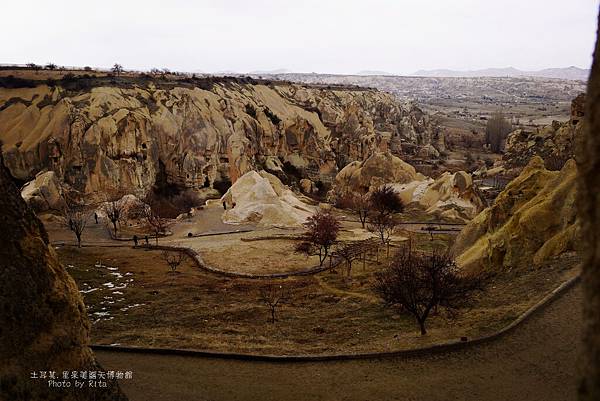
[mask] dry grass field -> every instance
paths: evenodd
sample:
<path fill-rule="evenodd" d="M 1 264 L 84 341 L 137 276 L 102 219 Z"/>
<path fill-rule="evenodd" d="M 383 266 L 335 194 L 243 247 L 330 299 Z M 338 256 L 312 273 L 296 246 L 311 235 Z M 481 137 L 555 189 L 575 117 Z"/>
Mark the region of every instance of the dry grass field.
<path fill-rule="evenodd" d="M 228 278 L 201 271 L 189 258 L 172 274 L 159 251 L 121 247 L 82 247 L 62 246 L 57 249 L 59 256 L 77 282 L 93 323 L 92 336 L 93 343 L 195 349 L 229 352 L 277 354 L 320 354 L 388 351 L 425 346 L 441 340 L 484 335 L 506 325 L 563 281 L 576 273 L 577 258 L 570 257 L 539 270 L 516 270 L 498 275 L 490 280 L 485 291 L 476 295 L 471 305 L 452 317 L 442 313 L 432 316 L 428 321 L 429 334 L 420 336 L 413 318 L 396 310 L 384 307 L 372 290 L 374 273 L 387 263 L 383 250 L 379 262 L 369 261 L 364 268 L 360 262 L 354 262 L 351 279 L 344 274 L 346 269 L 275 281 L 285 292 L 286 298 L 277 310 L 277 321 L 271 324 L 269 308 L 261 301 L 260 289 L 269 283 L 264 280 Z M 265 264 L 271 263 L 258 246 L 236 251 L 235 246 L 227 250 L 229 261 L 237 259 L 260 263 L 261 254 Z M 412 238 L 420 249 L 425 250 L 445 245 L 451 237 L 444 235 L 436 236 L 432 242 L 427 234 L 411 233 Z M 286 261 L 287 255 L 270 255 L 281 263 Z M 275 240 L 273 246 L 290 246 L 284 241 Z"/>

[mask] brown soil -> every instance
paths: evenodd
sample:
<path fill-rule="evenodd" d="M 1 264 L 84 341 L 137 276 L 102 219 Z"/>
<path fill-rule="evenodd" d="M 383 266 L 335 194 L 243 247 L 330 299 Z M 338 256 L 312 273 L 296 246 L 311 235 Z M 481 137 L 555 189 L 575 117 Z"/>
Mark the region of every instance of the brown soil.
<path fill-rule="evenodd" d="M 354 263 L 351 280 L 344 277 L 341 271 L 278 281 L 289 295 L 277 312 L 278 320 L 275 324 L 268 323 L 269 311 L 259 298 L 259 289 L 266 283 L 261 280 L 235 279 L 218 276 L 201 271 L 188 259 L 176 272 L 171 274 L 160 252 L 131 248 L 90 247 L 78 248 L 66 246 L 58 249 L 60 257 L 78 283 L 93 321 L 92 339 L 94 343 L 199 349 L 233 352 L 254 352 L 276 354 L 310 354 L 366 352 L 405 349 L 463 336 L 473 337 L 489 333 L 507 324 L 566 278 L 574 275 L 576 258 L 538 270 L 507 273 L 492 280 L 485 293 L 477 295 L 471 308 L 462 310 L 454 320 L 442 313 L 428 320 L 429 335 L 420 336 L 411 317 L 383 306 L 372 291 L 373 273 L 383 267 L 371 260 L 364 268 L 358 261 Z M 445 240 L 439 237 L 432 242 L 427 235 L 415 235 L 413 240 L 423 249 L 441 245 Z M 258 248 L 256 258 L 263 252 Z"/>

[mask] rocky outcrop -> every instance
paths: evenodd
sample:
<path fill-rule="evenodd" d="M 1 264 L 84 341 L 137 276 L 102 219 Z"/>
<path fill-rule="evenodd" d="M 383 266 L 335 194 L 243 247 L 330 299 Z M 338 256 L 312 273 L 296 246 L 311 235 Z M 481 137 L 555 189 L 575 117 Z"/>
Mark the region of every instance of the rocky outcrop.
<path fill-rule="evenodd" d="M 35 179 L 27 183 L 21 190 L 21 195 L 27 204 L 36 212 L 41 212 L 51 210 L 61 210 L 64 206 L 64 200 L 60 181 L 53 170 L 37 174 Z"/>
<path fill-rule="evenodd" d="M 256 169 L 264 169 L 276 173 L 287 167 L 305 178 L 334 177 L 339 166 L 353 160 L 363 160 L 377 150 L 400 152 L 404 143 L 430 144 L 434 127 L 425 114 L 412 104 L 401 105 L 390 95 L 373 90 L 338 88 L 307 87 L 294 84 L 226 81 L 209 85 L 159 84 L 152 81 L 120 86 L 107 81 L 106 85 L 74 90 L 56 86 L 40 85 L 34 88 L 0 89 L 0 135 L 7 165 L 14 176 L 21 180 L 30 180 L 40 171 L 46 169 L 54 172 L 69 186 L 88 195 L 119 190 L 142 196 L 155 182 L 175 184 L 190 188 L 225 187 L 247 172 Z"/>
<path fill-rule="evenodd" d="M 579 224 L 575 207 L 577 167 L 574 160 L 569 160 L 560 171 L 549 171 L 544 166 L 544 161 L 539 157 L 535 156 L 517 178 L 510 182 L 494 201 L 493 205 L 479 214 L 462 230 L 455 243 L 453 251 L 457 258 L 457 263 L 466 271 L 472 272 L 496 269 L 513 269 L 539 265 L 564 252 L 575 249 L 578 242 Z"/>
<path fill-rule="evenodd" d="M 223 215 L 223 222 L 233 224 L 254 223 L 262 227 L 279 227 L 284 228 L 301 226 L 309 216 L 315 212 L 314 208 L 299 200 L 289 188 L 282 184 L 278 178 L 264 171 L 250 171 L 237 180 L 221 199 L 227 209 Z"/>
<path fill-rule="evenodd" d="M 405 184 L 391 184 L 399 195 L 406 207 L 424 210 L 427 214 L 432 215 L 441 220 L 445 220 L 466 222 L 475 217 L 483 208 L 483 202 L 474 187 L 471 175 L 463 171 L 453 173 L 446 172 L 436 179 L 430 178 L 412 181 Z"/>
<path fill-rule="evenodd" d="M 415 168 L 398 157 L 388 152 L 377 152 L 362 162 L 358 161 L 353 162 L 345 166 L 337 175 L 335 179 L 335 183 L 334 192 L 336 196 L 342 196 L 348 193 L 366 193 L 386 183 L 408 183 L 424 176 L 416 172 Z"/>
<path fill-rule="evenodd" d="M 310 195 L 315 193 L 318 192 L 318 189 L 314 182 L 309 179 L 304 178 L 300 180 L 299 185 L 301 192 L 305 194 Z"/>
<path fill-rule="evenodd" d="M 58 260 L 42 224 L 22 199 L 0 157 L 0 218 L 2 222 L 0 256 L 0 374 L 0 400 L 125 400 L 115 384 L 110 383 L 108 388 L 95 388 L 85 387 L 81 389 L 57 389 L 49 387 L 47 380 L 39 379 L 39 371 L 55 371 L 60 381 L 63 371 L 100 370 L 89 347 L 89 337 L 90 325 L 82 299 L 75 283 Z M 38 379 L 31 379 L 32 372 L 37 372 Z"/>
<path fill-rule="evenodd" d="M 554 121 L 549 125 L 533 130 L 518 129 L 509 134 L 507 138 L 503 158 L 504 165 L 508 169 L 515 169 L 519 171 L 525 166 L 533 156 L 539 156 L 545 161 L 548 168 L 555 170 L 559 170 L 567 160 L 574 157 L 576 144 L 581 140 L 583 133 L 583 113 L 582 108 L 585 101 L 585 95 L 583 94 L 572 100 L 571 113 L 571 119 L 567 122 Z"/>
<path fill-rule="evenodd" d="M 334 186 L 328 197 L 333 202 L 344 197 L 349 194 L 356 193 L 366 194 L 385 184 L 391 184 L 402 200 L 404 205 L 409 208 L 415 208 L 443 220 L 462 221 L 471 220 L 482 208 L 482 202 L 473 185 L 471 176 L 462 171 L 453 174 L 446 172 L 436 179 L 429 178 L 417 172 L 414 167 L 388 152 L 378 152 L 363 162 L 354 162 L 349 164 L 337 174 Z"/>

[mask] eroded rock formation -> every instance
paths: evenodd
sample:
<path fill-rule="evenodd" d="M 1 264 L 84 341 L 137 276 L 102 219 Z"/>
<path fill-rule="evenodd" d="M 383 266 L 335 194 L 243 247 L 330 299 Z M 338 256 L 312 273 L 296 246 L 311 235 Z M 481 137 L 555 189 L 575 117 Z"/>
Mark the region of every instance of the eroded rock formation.
<path fill-rule="evenodd" d="M 534 156 L 540 156 L 546 163 L 547 167 L 554 169 L 560 169 L 566 160 L 574 157 L 576 144 L 581 140 L 584 128 L 583 119 L 584 114 L 582 110 L 585 100 L 585 95 L 581 94 L 572 101 L 570 121 L 566 122 L 553 121 L 552 124 L 533 130 L 516 129 L 507 137 L 503 159 L 506 169 L 516 169 L 518 173 L 529 161 Z"/>
<path fill-rule="evenodd" d="M 435 180 L 430 178 L 412 181 L 406 184 L 393 184 L 393 187 L 399 195 L 405 205 L 410 208 L 417 208 L 441 220 L 466 222 L 474 218 L 483 208 L 483 203 L 473 184 L 472 176 L 462 170 L 455 173 L 445 172 Z"/>
<path fill-rule="evenodd" d="M 356 193 L 366 194 L 385 184 L 391 184 L 398 194 L 407 208 L 415 208 L 441 219 L 457 221 L 467 221 L 474 217 L 483 208 L 483 204 L 473 185 L 471 176 L 467 173 L 460 171 L 453 174 L 446 172 L 435 180 L 416 172 L 414 167 L 388 152 L 377 152 L 363 162 L 357 161 L 349 164 L 337 174 L 334 187 L 328 196 L 332 202 L 349 194 Z"/>
<path fill-rule="evenodd" d="M 34 179 L 29 182 L 22 188 L 21 195 L 28 205 L 36 212 L 40 212 L 50 210 L 61 210 L 64 206 L 64 199 L 62 191 L 62 186 L 59 178 L 54 171 L 48 171 L 37 174 Z"/>
<path fill-rule="evenodd" d="M 398 157 L 388 152 L 377 152 L 365 160 L 352 162 L 344 167 L 336 176 L 334 189 L 335 195 L 340 196 L 349 193 L 366 193 L 386 183 L 408 183 L 424 176 L 416 172 L 415 168 Z"/>
<path fill-rule="evenodd" d="M 75 283 L 58 260 L 42 224 L 22 199 L 0 157 L 0 218 L 2 222 L 0 256 L 0 361 L 0 400 L 126 400 L 115 384 L 109 384 L 109 389 L 85 387 L 81 389 L 57 389 L 49 387 L 47 380 L 31 378 L 32 372 L 55 371 L 59 381 L 63 371 L 100 370 L 89 347 L 89 337 L 90 325 L 82 299 Z"/>
<path fill-rule="evenodd" d="M 466 271 L 483 271 L 491 269 L 512 269 L 527 266 L 538 266 L 564 252 L 578 249 L 580 225 L 575 206 L 577 167 L 574 160 L 569 160 L 560 171 L 549 171 L 544 166 L 544 161 L 536 155 L 517 177 L 498 195 L 493 204 L 478 215 L 462 230 L 455 243 L 453 250 L 457 257 L 457 263 Z"/>
<path fill-rule="evenodd" d="M 98 86 L 88 89 L 67 90 L 60 86 L 41 85 L 34 88 L 0 89 L 0 135 L 7 165 L 14 176 L 21 180 L 31 180 L 39 171 L 52 170 L 69 186 L 88 195 L 119 189 L 142 196 L 156 181 L 173 183 L 190 188 L 213 187 L 233 182 L 246 172 L 262 168 L 274 172 L 292 169 L 311 179 L 335 176 L 339 167 L 351 161 L 364 159 L 377 150 L 400 152 L 404 143 L 430 144 L 435 128 L 427 116 L 413 104 L 400 104 L 390 95 L 373 90 L 307 87 L 287 83 L 255 84 L 232 81 L 199 87 L 173 84 L 155 86 L 154 82 L 125 86 Z"/>
<path fill-rule="evenodd" d="M 227 209 L 223 215 L 223 222 L 232 224 L 249 223 L 255 223 L 259 226 L 278 227 L 299 227 L 317 210 L 299 200 L 289 188 L 283 184 L 277 177 L 264 171 L 250 171 L 238 179 L 221 199 Z"/>

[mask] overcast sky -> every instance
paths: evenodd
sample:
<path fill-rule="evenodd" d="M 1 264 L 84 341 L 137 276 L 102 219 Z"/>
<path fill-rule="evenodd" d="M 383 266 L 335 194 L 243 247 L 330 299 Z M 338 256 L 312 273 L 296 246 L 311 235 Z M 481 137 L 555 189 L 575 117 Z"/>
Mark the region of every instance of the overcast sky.
<path fill-rule="evenodd" d="M 301 1 L 269 0 L 104 0 L 100 1 L 40 0 L 2 1 L 0 31 L 0 63 L 53 62 L 60 65 L 107 67 L 118 61 L 127 69 L 169 68 L 173 70 L 210 72 L 225 71 L 243 72 L 284 68 L 296 72 L 355 73 L 362 70 L 376 70 L 407 75 L 417 70 L 444 68 L 464 70 L 508 66 L 529 70 L 573 65 L 589 69 L 595 36 L 599 0 L 305 0 Z"/>

